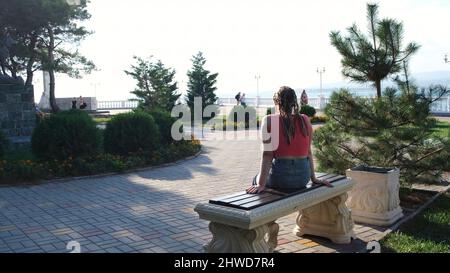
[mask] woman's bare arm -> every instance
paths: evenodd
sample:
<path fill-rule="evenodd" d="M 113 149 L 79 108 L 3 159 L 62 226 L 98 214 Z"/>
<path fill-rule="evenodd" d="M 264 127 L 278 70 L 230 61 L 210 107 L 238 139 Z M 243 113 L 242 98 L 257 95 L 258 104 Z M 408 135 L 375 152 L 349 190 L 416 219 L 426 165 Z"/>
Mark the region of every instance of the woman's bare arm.
<path fill-rule="evenodd" d="M 249 193 L 259 193 L 265 190 L 266 183 L 267 179 L 269 175 L 273 158 L 273 151 L 269 148 L 272 140 L 271 140 L 270 136 L 266 135 L 265 136 L 265 132 L 269 132 L 267 130 L 268 123 L 267 125 L 267 117 L 265 117 L 262 122 L 261 131 L 262 129 L 263 147 L 263 152 L 260 167 L 260 172 L 257 178 L 258 185 L 248 188 L 247 191 Z"/>
<path fill-rule="evenodd" d="M 316 176 L 315 173 L 314 156 L 313 158 L 312 146 L 313 134 L 314 134 L 312 125 L 309 119 L 310 118 L 306 118 L 307 122 L 308 129 L 310 133 L 309 152 L 308 156 L 310 165 L 311 173 L 311 181 L 314 183 L 318 184 L 322 184 L 329 187 L 333 187 L 333 185 L 327 181 L 323 180 L 319 180 Z"/>

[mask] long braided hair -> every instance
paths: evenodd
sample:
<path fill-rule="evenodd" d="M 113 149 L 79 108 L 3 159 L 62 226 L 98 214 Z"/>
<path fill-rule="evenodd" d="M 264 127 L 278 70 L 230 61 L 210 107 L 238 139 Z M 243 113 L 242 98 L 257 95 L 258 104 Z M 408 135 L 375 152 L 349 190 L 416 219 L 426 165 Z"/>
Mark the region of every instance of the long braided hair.
<path fill-rule="evenodd" d="M 288 144 L 290 145 L 293 138 L 294 138 L 296 130 L 296 118 L 299 118 L 301 126 L 301 130 L 302 135 L 306 137 L 309 135 L 308 130 L 306 123 L 300 114 L 299 109 L 297 98 L 295 91 L 291 88 L 286 86 L 282 86 L 279 90 L 274 96 L 274 100 L 275 104 L 279 107 L 280 115 L 282 122 L 285 136 Z"/>

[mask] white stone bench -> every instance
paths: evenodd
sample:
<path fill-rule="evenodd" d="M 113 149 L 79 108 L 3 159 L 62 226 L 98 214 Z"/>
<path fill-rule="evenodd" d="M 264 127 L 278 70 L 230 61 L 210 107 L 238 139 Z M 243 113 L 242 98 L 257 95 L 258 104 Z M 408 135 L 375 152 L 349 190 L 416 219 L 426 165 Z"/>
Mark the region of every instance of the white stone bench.
<path fill-rule="evenodd" d="M 321 177 L 334 177 L 335 181 L 330 181 L 335 187 L 314 186 L 310 184 L 308 188 L 300 192 L 291 193 L 281 197 L 279 191 L 268 191 L 264 196 L 248 195 L 243 192 L 212 200 L 208 203 L 198 204 L 195 209 L 201 219 L 210 221 L 209 228 L 213 236 L 212 241 L 204 247 L 205 252 L 210 253 L 272 253 L 277 246 L 279 226 L 275 221 L 280 218 L 299 211 L 297 225 L 293 231 L 297 236 L 310 235 L 325 237 L 338 244 L 348 244 L 355 237 L 353 229 L 354 224 L 350 212 L 345 203 L 348 197 L 347 192 L 351 190 L 354 182 L 342 176 L 322 174 Z"/>

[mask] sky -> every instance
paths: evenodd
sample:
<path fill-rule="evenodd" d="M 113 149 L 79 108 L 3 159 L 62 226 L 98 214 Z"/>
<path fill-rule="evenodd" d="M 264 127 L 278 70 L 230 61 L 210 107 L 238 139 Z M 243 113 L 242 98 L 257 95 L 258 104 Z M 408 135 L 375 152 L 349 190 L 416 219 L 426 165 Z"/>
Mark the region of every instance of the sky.
<path fill-rule="evenodd" d="M 309 1 L 287 0 L 130 0 L 123 1 L 92 0 L 88 7 L 92 17 L 85 25 L 95 33 L 80 43 L 79 49 L 85 56 L 94 61 L 99 70 L 81 79 L 71 79 L 63 75 L 57 75 L 56 97 L 94 96 L 101 100 L 124 100 L 134 97 L 129 93 L 134 89 L 135 81 L 124 73 L 133 63 L 133 56 L 147 57 L 151 56 L 176 70 L 181 94 L 185 94 L 187 78 L 186 73 L 190 69 L 192 56 L 201 50 L 207 59 L 206 69 L 218 73 L 217 92 L 218 97 L 233 97 L 239 91 L 247 93 L 247 97 L 256 97 L 257 87 L 256 75 L 260 75 L 259 86 L 260 92 L 275 91 L 281 86 L 286 85 L 296 88 L 317 88 L 320 84 L 317 68 L 325 68 L 323 79 L 324 86 L 343 81 L 340 62 L 340 56 L 330 43 L 329 36 L 330 31 L 337 30 L 343 31 L 355 22 L 364 32 L 367 26 L 366 13 L 366 1 L 356 0 L 319 0 Z M 443 61 L 445 53 L 450 54 L 450 25 L 448 21 L 450 14 L 450 0 L 380 0 L 380 17 L 390 17 L 403 21 L 405 31 L 405 42 L 414 41 L 422 46 L 420 50 L 411 60 L 410 68 L 413 73 L 436 71 L 450 71 L 450 65 Z M 36 101 L 39 101 L 42 85 L 42 77 L 37 77 L 35 84 Z"/>

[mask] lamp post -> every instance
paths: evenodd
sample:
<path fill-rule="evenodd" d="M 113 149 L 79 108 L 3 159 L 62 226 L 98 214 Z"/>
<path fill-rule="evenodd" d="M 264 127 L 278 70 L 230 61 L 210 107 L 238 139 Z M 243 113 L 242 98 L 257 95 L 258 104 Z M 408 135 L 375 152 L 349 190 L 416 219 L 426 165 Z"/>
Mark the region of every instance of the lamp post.
<path fill-rule="evenodd" d="M 320 74 L 320 91 L 319 108 L 322 110 L 325 106 L 323 94 L 323 75 L 326 71 L 325 68 L 319 69 L 318 67 L 316 72 Z"/>
<path fill-rule="evenodd" d="M 97 89 L 100 84 L 99 82 L 92 82 L 90 85 L 92 86 L 94 90 L 94 95 L 96 99 L 97 97 Z"/>
<path fill-rule="evenodd" d="M 320 75 L 320 95 L 322 98 L 323 94 L 323 75 L 326 71 L 325 68 L 319 69 L 318 67 L 317 69 L 317 73 L 321 74 Z"/>
<path fill-rule="evenodd" d="M 255 78 L 257 82 L 257 89 L 256 104 L 256 108 L 260 107 L 259 106 L 259 81 L 261 78 L 261 77 L 258 73 L 255 77 Z"/>

